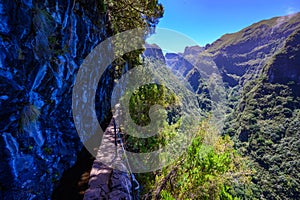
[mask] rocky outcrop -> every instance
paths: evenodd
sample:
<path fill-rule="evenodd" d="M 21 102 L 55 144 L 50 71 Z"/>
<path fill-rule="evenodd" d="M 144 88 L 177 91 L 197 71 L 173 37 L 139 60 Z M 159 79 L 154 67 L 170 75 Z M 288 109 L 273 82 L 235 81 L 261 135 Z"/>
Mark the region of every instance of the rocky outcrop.
<path fill-rule="evenodd" d="M 184 76 L 185 77 L 188 73 L 189 71 L 193 69 L 194 66 L 183 57 L 184 55 L 183 53 L 183 55 L 172 53 L 167 53 L 166 56 L 166 62 L 167 66 L 169 66 L 175 74 Z"/>
<path fill-rule="evenodd" d="M 145 46 L 145 50 L 143 54 L 145 58 L 146 57 L 150 59 L 155 59 L 162 63 L 165 63 L 165 58 L 161 48 L 158 45 L 154 44 L 146 44 Z"/>
<path fill-rule="evenodd" d="M 196 56 L 198 55 L 206 49 L 204 47 L 196 46 L 189 46 L 185 48 L 184 53 L 186 55 L 192 55 Z"/>
<path fill-rule="evenodd" d="M 271 83 L 288 84 L 293 90 L 297 95 L 300 95 L 300 39 L 300 31 L 295 31 L 295 33 L 290 36 L 286 42 L 283 49 L 274 57 L 273 61 L 267 69 L 266 68 L 269 82 Z"/>
<path fill-rule="evenodd" d="M 25 0 L 20 1 L 12 0 L 5 0 L 0 2 L 0 116 L 0 158 L 0 199 L 49 199 L 53 190 L 65 171 L 74 165 L 82 145 L 75 129 L 72 117 L 71 104 L 71 95 L 76 73 L 83 60 L 94 47 L 110 35 L 108 18 L 99 0 L 80 0 L 76 1 L 66 0 L 47 1 Z M 99 121 L 104 125 L 109 116 L 109 99 L 102 99 L 104 95 L 108 97 L 113 85 L 113 76 L 107 71 L 99 83 L 99 93 L 97 106 L 102 111 L 98 113 Z"/>

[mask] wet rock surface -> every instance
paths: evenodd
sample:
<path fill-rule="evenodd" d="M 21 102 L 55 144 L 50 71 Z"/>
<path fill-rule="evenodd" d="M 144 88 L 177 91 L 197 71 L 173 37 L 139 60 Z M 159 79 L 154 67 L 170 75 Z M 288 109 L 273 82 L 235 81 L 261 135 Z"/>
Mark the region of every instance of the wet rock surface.
<path fill-rule="evenodd" d="M 77 133 L 73 122 L 71 106 L 72 88 L 74 84 L 77 72 L 82 62 L 95 46 L 109 36 L 108 17 L 99 5 L 100 1 L 96 0 L 80 0 L 76 1 L 68 0 L 43 1 L 31 0 L 1 0 L 0 5 L 0 119 L 0 199 L 50 199 L 52 191 L 58 184 L 64 172 L 76 163 L 78 154 L 82 148 L 82 144 Z M 105 122 L 109 117 L 106 111 L 110 110 L 106 100 L 102 100 L 102 96 L 108 96 L 113 86 L 113 79 L 107 71 L 100 81 L 98 91 L 102 94 L 97 96 L 98 101 L 97 106 L 101 112 L 98 116 L 101 124 L 105 126 Z"/>

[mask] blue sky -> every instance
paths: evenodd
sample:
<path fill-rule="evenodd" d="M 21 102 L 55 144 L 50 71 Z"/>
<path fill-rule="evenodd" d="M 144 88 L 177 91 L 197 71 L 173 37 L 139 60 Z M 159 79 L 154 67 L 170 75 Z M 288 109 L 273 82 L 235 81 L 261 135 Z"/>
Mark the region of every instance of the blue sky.
<path fill-rule="evenodd" d="M 190 42 L 184 41 L 172 43 L 174 51 L 181 51 L 186 46 L 197 44 L 203 46 L 208 43 L 211 43 L 226 33 L 231 33 L 236 32 L 254 23 L 264 19 L 300 12 L 300 0 L 159 0 L 159 2 L 163 4 L 165 8 L 165 12 L 164 16 L 160 21 L 157 28 L 165 28 L 174 30 L 185 35 L 191 39 Z M 157 38 L 153 40 L 159 43 L 165 40 L 165 38 L 159 39 Z M 192 42 L 193 39 L 196 42 Z"/>

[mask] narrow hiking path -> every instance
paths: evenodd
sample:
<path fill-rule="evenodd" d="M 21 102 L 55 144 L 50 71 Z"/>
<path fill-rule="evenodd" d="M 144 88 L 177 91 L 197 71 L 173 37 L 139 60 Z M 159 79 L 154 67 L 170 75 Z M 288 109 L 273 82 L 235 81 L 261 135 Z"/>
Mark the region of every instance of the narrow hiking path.
<path fill-rule="evenodd" d="M 132 181 L 135 181 L 133 174 L 129 173 L 128 165 L 124 159 L 124 148 L 122 148 L 123 143 L 121 137 L 117 137 L 118 129 L 113 118 L 105 131 L 103 135 L 102 144 L 99 148 L 90 173 L 89 180 L 89 187 L 86 191 L 84 196 L 84 200 L 109 199 L 115 200 L 120 199 L 133 200 L 138 198 L 134 197 L 132 188 Z"/>

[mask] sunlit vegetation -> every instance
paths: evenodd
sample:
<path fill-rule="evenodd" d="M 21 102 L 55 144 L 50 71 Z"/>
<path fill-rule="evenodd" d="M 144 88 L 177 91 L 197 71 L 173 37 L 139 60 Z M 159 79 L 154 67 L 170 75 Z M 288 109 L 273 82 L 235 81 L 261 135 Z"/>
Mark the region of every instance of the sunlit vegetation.
<path fill-rule="evenodd" d="M 213 133 L 213 130 L 205 120 L 199 125 L 197 133 L 187 151 L 171 165 L 168 166 L 157 172 L 139 175 L 143 184 L 144 199 L 239 199 L 240 194 L 246 197 L 251 195 L 251 191 L 246 188 L 250 185 L 250 176 L 252 172 L 247 167 L 247 159 L 240 156 L 233 148 L 233 143 L 229 137 L 223 137 Z M 213 140 L 207 140 L 207 137 L 211 137 L 212 134 L 216 138 Z M 207 141 L 217 141 L 213 143 Z"/>
<path fill-rule="evenodd" d="M 255 193 L 255 197 L 263 196 L 268 199 L 277 198 L 287 196 L 294 199 L 299 193 L 299 186 L 296 180 L 299 180 L 299 174 L 297 171 L 299 164 L 299 144 L 297 139 L 299 136 L 299 109 L 299 98 L 294 96 L 290 88 L 285 85 L 276 84 L 272 84 L 265 82 L 256 83 L 255 87 L 248 92 L 245 91 L 244 96 L 239 106 L 239 112 L 233 113 L 229 120 L 230 125 L 226 130 L 228 134 L 235 135 L 236 147 L 245 155 L 249 155 L 255 162 L 254 166 L 257 172 L 253 177 L 253 182 L 256 183 Z"/>
<path fill-rule="evenodd" d="M 293 80 L 295 74 L 299 73 L 297 67 L 300 60 L 294 59 L 288 59 L 288 57 L 294 58 L 299 58 L 299 33 L 291 36 L 287 41 L 286 45 L 270 62 L 259 79 L 248 82 L 244 87 L 241 100 L 235 110 L 230 116 L 226 125 L 225 133 L 233 136 L 237 148 L 242 154 L 247 155 L 254 161 L 252 168 L 255 168 L 256 172 L 253 176 L 252 180 L 255 185 L 253 188 L 253 198 L 264 199 L 297 199 L 300 193 L 299 182 L 299 168 L 300 164 L 299 159 L 299 129 L 299 113 L 300 99 L 298 95 L 299 85 Z M 283 77 L 287 67 L 295 72 L 287 74 Z M 267 75 L 273 73 L 272 77 Z"/>
<path fill-rule="evenodd" d="M 249 189 L 252 185 L 250 181 L 252 173 L 248 166 L 249 162 L 246 157 L 242 158 L 233 147 L 233 143 L 229 136 L 221 137 L 207 119 L 202 122 L 198 121 L 198 126 L 193 128 L 197 130 L 191 142 L 191 143 L 172 164 L 158 171 L 141 174 L 136 175 L 142 187 L 141 196 L 142 199 L 241 199 L 241 197 L 251 197 L 253 191 Z M 163 85 L 153 84 L 146 84 L 134 91 L 130 98 L 129 104 L 130 110 L 130 116 L 135 123 L 144 126 L 148 125 L 151 121 L 149 114 L 150 106 L 160 105 L 162 109 L 166 109 L 172 117 L 163 121 L 159 121 L 156 125 L 160 127 L 157 135 L 149 138 L 137 138 L 129 135 L 125 136 L 125 143 L 127 150 L 134 152 L 140 152 L 144 153 L 156 150 L 165 146 L 172 137 L 177 134 L 182 134 L 180 131 L 181 118 L 179 109 L 167 109 L 180 103 L 180 98 Z M 161 110 L 155 115 L 164 114 Z M 137 131 L 132 129 L 127 131 Z M 122 133 L 126 134 L 126 130 Z"/>
<path fill-rule="evenodd" d="M 99 4 L 105 11 L 108 15 L 110 24 L 109 28 L 112 32 L 112 36 L 122 32 L 138 28 L 145 29 L 145 38 L 150 34 L 151 34 L 158 23 L 159 19 L 163 17 L 164 11 L 162 4 L 158 3 L 158 0 L 144 0 L 140 1 L 128 0 L 104 0 Z M 128 69 L 134 68 L 136 66 L 141 64 L 141 60 L 140 56 L 143 52 L 143 49 L 139 49 L 129 52 L 120 57 L 116 59 L 113 65 L 115 66 L 115 72 L 118 78 L 120 77 L 123 71 L 125 63 L 128 65 Z M 124 40 L 119 41 L 114 42 L 115 50 L 124 48 Z M 128 40 L 126 45 L 134 45 L 135 41 L 131 40 L 129 43 Z"/>
<path fill-rule="evenodd" d="M 176 130 L 177 130 L 181 121 L 178 121 L 180 113 L 179 114 L 180 107 L 178 104 L 178 97 L 167 88 L 163 85 L 153 84 L 146 84 L 137 89 L 130 97 L 129 106 L 129 114 L 126 118 L 131 118 L 135 124 L 142 127 L 150 124 L 151 122 L 156 124 L 151 125 L 157 127 L 158 134 L 152 137 L 146 138 L 137 138 L 129 135 L 125 137 L 126 144 L 126 148 L 131 151 L 138 152 L 149 152 L 157 149 L 162 146 L 166 144 L 166 138 L 171 135 L 176 134 Z M 132 133 L 138 131 L 133 127 L 127 126 L 125 131 L 132 135 Z M 155 115 L 155 119 L 150 119 L 151 115 Z M 154 106 L 160 106 L 152 110 Z M 162 120 L 156 120 L 161 116 Z M 131 124 L 126 119 L 125 119 L 126 123 Z"/>
<path fill-rule="evenodd" d="M 149 111 L 151 107 L 151 106 L 158 105 L 163 106 L 161 107 L 165 109 L 170 108 L 171 105 L 176 103 L 177 102 L 178 102 L 176 95 L 169 90 L 165 86 L 156 84 L 149 84 L 141 86 L 137 91 L 133 93 L 130 99 L 129 105 L 129 109 L 132 120 L 137 124 L 144 126 L 149 124 L 151 120 L 149 116 Z"/>
<path fill-rule="evenodd" d="M 223 136 L 216 134 L 213 127 L 208 126 L 207 121 L 202 122 L 196 135 L 188 148 L 174 163 L 156 172 L 141 174 L 137 176 L 142 187 L 142 198 L 147 199 L 297 199 L 300 193 L 299 182 L 299 132 L 300 128 L 299 119 L 299 84 L 296 79 L 288 80 L 292 76 L 286 75 L 285 79 L 278 76 L 276 81 L 267 79 L 274 69 L 276 75 L 284 74 L 282 68 L 299 65 L 299 32 L 295 34 L 286 41 L 285 46 L 278 52 L 273 48 L 268 49 L 267 43 L 257 46 L 259 40 L 269 34 L 270 28 L 276 25 L 278 18 L 274 18 L 270 20 L 257 23 L 234 34 L 227 34 L 208 47 L 207 52 L 214 56 L 223 51 L 230 50 L 236 62 L 242 62 L 246 65 L 254 66 L 263 61 L 264 57 L 270 56 L 269 64 L 255 75 L 250 73 L 245 76 L 245 81 L 241 84 L 238 80 L 243 76 L 245 68 L 233 66 L 229 62 L 226 70 L 231 70 L 233 74 L 228 74 L 226 85 L 228 101 L 227 123 L 226 121 Z M 107 10 L 111 21 L 111 28 L 114 34 L 137 28 L 146 28 L 145 35 L 151 33 L 163 13 L 163 7 L 156 1 L 118 1 L 106 0 L 103 5 L 103 10 Z M 154 105 L 161 105 L 163 109 L 168 109 L 171 104 L 178 103 L 176 98 L 165 86 L 154 84 L 147 84 L 136 90 L 129 100 L 130 116 L 138 125 L 147 126 L 151 121 L 149 114 L 150 107 Z M 177 116 L 170 120 L 160 121 L 157 125 L 161 128 L 156 136 L 144 139 L 126 135 L 125 140 L 127 150 L 135 152 L 147 152 L 156 150 L 164 146 L 172 135 L 178 134 L 181 121 L 180 119 L 179 110 L 168 110 L 168 116 Z M 205 83 L 197 77 L 195 71 L 190 71 L 187 77 L 198 87 L 193 89 L 199 93 L 198 100 L 201 108 L 207 112 L 211 111 L 210 96 L 214 92 L 222 97 L 226 95 L 218 92 L 218 88 L 205 94 L 207 89 Z M 129 69 L 141 64 L 140 54 L 144 50 L 137 50 L 117 59 L 115 63 L 117 71 L 121 77 L 124 64 L 128 63 Z M 256 56 L 248 60 L 244 55 L 234 56 L 242 51 L 263 50 L 267 48 L 263 59 Z M 299 16 L 280 27 L 284 29 L 299 20 Z M 219 62 L 223 65 L 229 59 L 219 56 Z M 275 37 L 267 42 L 277 44 L 279 39 Z M 275 34 L 281 34 L 281 30 L 276 29 Z M 164 115 L 163 111 L 159 110 L 157 114 Z M 275 57 L 273 53 L 279 53 Z"/>
<path fill-rule="evenodd" d="M 112 27 L 114 31 L 114 33 L 118 33 L 124 31 L 136 28 L 154 27 L 158 23 L 158 19 L 163 16 L 163 5 L 159 4 L 157 0 L 143 0 L 139 1 L 129 0 L 106 0 L 105 2 L 108 9 L 109 14 L 111 18 Z"/>

